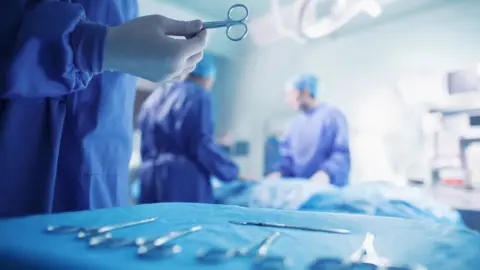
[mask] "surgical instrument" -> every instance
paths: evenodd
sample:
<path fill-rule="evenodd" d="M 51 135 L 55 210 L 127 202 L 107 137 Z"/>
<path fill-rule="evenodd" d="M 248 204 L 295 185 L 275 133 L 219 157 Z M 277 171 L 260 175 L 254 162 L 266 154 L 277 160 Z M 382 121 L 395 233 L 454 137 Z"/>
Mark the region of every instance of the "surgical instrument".
<path fill-rule="evenodd" d="M 256 257 L 253 263 L 253 268 L 260 270 L 279 270 L 288 268 L 288 259 L 284 256 L 276 256 L 268 255 L 268 251 L 270 247 L 274 242 L 280 236 L 280 232 L 275 232 L 264 240 L 261 244 L 257 251 Z"/>
<path fill-rule="evenodd" d="M 140 237 L 133 239 L 117 238 L 113 238 L 111 233 L 107 233 L 102 235 L 91 237 L 89 240 L 89 246 L 93 247 L 97 247 L 101 246 L 106 247 L 113 247 L 134 246 L 139 246 L 151 244 L 156 239 L 149 239 L 141 237 Z"/>
<path fill-rule="evenodd" d="M 356 269 L 373 270 L 427 270 L 423 266 L 419 265 L 411 267 L 409 266 L 391 266 L 388 260 L 379 256 L 373 247 L 374 235 L 370 233 L 367 233 L 361 247 L 350 255 L 348 259 L 332 258 L 319 258 L 312 263 L 309 268 L 311 270 L 352 270 Z"/>
<path fill-rule="evenodd" d="M 156 239 L 150 239 L 142 237 L 138 237 L 134 239 L 117 238 L 113 238 L 111 233 L 107 233 L 105 234 L 93 237 L 92 236 L 89 240 L 89 246 L 94 247 L 100 247 L 100 246 L 112 248 L 114 247 L 135 246 L 139 247 L 142 246 L 148 245 L 153 243 Z"/>
<path fill-rule="evenodd" d="M 109 225 L 93 228 L 89 228 L 74 226 L 67 225 L 53 226 L 51 225 L 47 226 L 46 231 L 49 233 L 77 233 L 77 238 L 81 239 L 89 237 L 101 235 L 108 232 L 119 229 L 149 223 L 154 221 L 159 218 L 157 217 L 136 221 L 117 224 L 113 225 Z"/>
<path fill-rule="evenodd" d="M 215 28 L 226 27 L 226 36 L 232 41 L 239 41 L 246 37 L 248 31 L 248 27 L 244 21 L 248 18 L 249 14 L 249 10 L 245 5 L 241 4 L 235 4 L 230 7 L 228 11 L 226 20 L 222 21 L 204 22 L 202 27 L 205 29 L 210 29 Z M 245 13 L 237 18 L 233 13 L 236 12 L 240 12 Z M 232 32 L 237 32 L 237 30 L 239 34 L 232 34 Z"/>
<path fill-rule="evenodd" d="M 288 261 L 286 257 L 278 256 L 267 256 L 267 252 L 270 245 L 280 236 L 280 232 L 275 232 L 267 237 L 259 243 L 249 247 L 231 249 L 221 248 L 213 248 L 205 250 L 200 250 L 197 254 L 197 260 L 202 263 L 211 264 L 221 263 L 230 259 L 242 257 L 256 257 L 254 264 L 256 268 L 263 269 L 283 269 L 288 265 Z"/>
<path fill-rule="evenodd" d="M 348 234 L 351 232 L 348 230 L 344 229 L 340 229 L 334 228 L 336 229 L 326 228 L 321 228 L 305 227 L 292 225 L 276 223 L 261 222 L 241 221 L 229 221 L 229 223 L 239 225 L 247 225 L 265 227 L 283 228 L 288 229 L 292 229 L 308 231 L 319 232 L 331 233 L 340 234 Z"/>
<path fill-rule="evenodd" d="M 89 240 L 89 246 L 92 247 L 106 247 L 111 248 L 129 246 L 137 246 L 136 239 L 131 240 L 123 238 L 113 238 L 111 233 L 106 233 L 106 234 L 99 236 L 91 237 Z"/>
<path fill-rule="evenodd" d="M 152 241 L 147 241 L 140 245 L 137 250 L 137 255 L 144 257 L 153 254 L 157 257 L 164 257 L 173 255 L 178 253 L 182 250 L 180 246 L 174 244 L 172 245 L 168 243 L 176 239 L 201 230 L 204 228 L 201 226 L 195 226 L 184 230 L 174 231 L 169 233 Z M 137 240 L 137 246 L 139 243 Z"/>

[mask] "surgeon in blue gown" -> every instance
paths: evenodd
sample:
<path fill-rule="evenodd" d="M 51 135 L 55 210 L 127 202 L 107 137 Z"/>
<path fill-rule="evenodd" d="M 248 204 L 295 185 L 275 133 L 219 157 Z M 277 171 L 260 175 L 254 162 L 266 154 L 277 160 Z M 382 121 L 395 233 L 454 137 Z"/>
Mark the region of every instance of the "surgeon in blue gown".
<path fill-rule="evenodd" d="M 216 72 L 214 63 L 212 58 L 206 56 L 200 61 L 195 69 L 184 82 L 179 82 L 167 87 L 158 89 L 145 101 L 139 116 L 139 126 L 142 134 L 141 149 L 142 165 L 140 171 L 141 191 L 139 203 L 176 202 L 214 203 L 213 192 L 210 180 L 212 176 L 226 182 L 239 179 L 239 170 L 236 164 L 232 162 L 220 146 L 214 142 L 214 129 L 210 91 L 214 81 Z"/>
<path fill-rule="evenodd" d="M 159 15 L 146 16 L 137 18 L 137 0 L 2 0 L 0 6 L 0 217 L 5 217 L 100 208 L 126 205 L 129 199 L 128 186 L 128 166 L 130 157 L 133 128 L 133 106 L 136 84 L 135 76 L 154 81 L 174 80 L 188 74 L 202 57 L 206 36 L 201 21 L 178 21 Z M 189 37 L 180 39 L 170 37 L 171 35 Z"/>
<path fill-rule="evenodd" d="M 341 187 L 347 185 L 350 167 L 350 156 L 348 126 L 344 114 L 336 107 L 316 100 L 318 92 L 318 78 L 312 74 L 302 74 L 287 84 L 287 100 L 292 107 L 300 112 L 292 122 L 283 135 L 280 145 L 281 158 L 276 171 L 270 174 L 268 178 L 306 178 L 321 184 L 329 184 Z"/>

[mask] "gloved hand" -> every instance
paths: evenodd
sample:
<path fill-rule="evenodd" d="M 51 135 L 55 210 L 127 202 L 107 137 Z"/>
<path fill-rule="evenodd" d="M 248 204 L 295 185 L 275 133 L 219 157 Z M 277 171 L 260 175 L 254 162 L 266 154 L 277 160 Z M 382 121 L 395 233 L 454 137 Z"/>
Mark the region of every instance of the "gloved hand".
<path fill-rule="evenodd" d="M 319 171 L 313 175 L 309 180 L 316 183 L 324 185 L 328 185 L 330 184 L 330 180 L 329 175 L 322 171 Z"/>
<path fill-rule="evenodd" d="M 240 175 L 239 180 L 247 182 L 258 182 L 259 180 L 259 179 L 251 177 L 246 176 L 244 175 Z"/>
<path fill-rule="evenodd" d="M 280 172 L 273 172 L 267 175 L 267 179 L 271 180 L 280 179 L 282 176 Z"/>
<path fill-rule="evenodd" d="M 178 21 L 159 15 L 152 15 L 138 18 L 121 25 L 109 28 L 105 42 L 104 62 L 103 65 L 104 70 L 112 70 L 126 73 L 155 82 L 160 82 L 169 80 L 180 79 L 184 77 L 194 69 L 196 65 L 203 57 L 203 51 L 206 44 L 206 31 L 202 30 L 202 22 L 198 20 L 192 21 Z M 168 36 L 182 36 L 188 39 L 175 39 Z"/>

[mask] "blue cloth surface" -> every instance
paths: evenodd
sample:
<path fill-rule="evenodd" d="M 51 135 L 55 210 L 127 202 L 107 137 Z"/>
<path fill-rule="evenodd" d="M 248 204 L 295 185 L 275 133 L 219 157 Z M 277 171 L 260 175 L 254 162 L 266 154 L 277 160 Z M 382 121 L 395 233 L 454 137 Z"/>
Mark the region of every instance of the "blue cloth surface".
<path fill-rule="evenodd" d="M 161 88 L 155 91 L 145 102 L 139 115 L 139 124 L 141 131 L 141 149 L 142 165 L 139 172 L 141 183 L 140 203 L 171 202 L 201 202 L 210 203 L 214 201 L 209 177 L 215 176 L 223 181 L 230 181 L 238 178 L 238 167 L 214 141 L 214 126 L 211 111 L 211 97 L 203 88 L 194 82 L 188 81 L 175 83 L 171 87 Z"/>
<path fill-rule="evenodd" d="M 245 208 L 229 206 L 171 203 L 166 203 L 71 213 L 30 217 L 0 221 L 0 269 L 7 269 L 67 269 L 224 269 L 248 269 L 252 262 L 248 259 L 239 259 L 215 266 L 198 264 L 193 258 L 199 248 L 218 247 L 241 247 L 256 243 L 274 231 L 272 228 L 233 225 L 228 223 L 229 220 L 247 220 L 266 221 L 317 227 L 344 228 L 352 231 L 350 235 L 341 235 L 281 229 L 282 235 L 273 245 L 270 250 L 272 254 L 287 255 L 293 262 L 291 269 L 304 269 L 311 261 L 320 256 L 346 257 L 358 249 L 367 231 L 376 235 L 374 246 L 377 252 L 396 264 L 419 263 L 435 270 L 443 270 L 460 269 L 464 270 L 477 269 L 480 262 L 480 235 L 476 232 L 435 223 L 393 218 L 340 214 L 316 213 Z M 68 224 L 88 226 L 98 226 L 148 218 L 159 215 L 159 220 L 149 224 L 120 230 L 112 234 L 119 237 L 160 236 L 168 232 L 196 225 L 204 226 L 205 230 L 177 240 L 176 243 L 183 246 L 183 252 L 175 257 L 158 261 L 142 260 L 136 257 L 134 248 L 108 249 L 96 249 L 88 248 L 85 242 L 76 240 L 73 235 L 48 235 L 43 232 L 45 226 Z"/>
<path fill-rule="evenodd" d="M 348 129 L 348 125 L 344 114 L 338 109 L 332 106 L 321 103 L 314 108 L 304 112 L 299 113 L 287 129 L 284 134 L 280 144 L 280 152 L 281 158 L 277 168 L 283 177 L 292 177 L 309 178 L 319 171 L 325 172 L 329 177 L 331 185 L 342 186 L 347 185 L 350 168 L 350 153 Z"/>
<path fill-rule="evenodd" d="M 333 186 L 323 186 L 301 179 L 286 179 L 273 181 L 267 180 L 257 183 L 248 183 L 239 181 L 221 185 L 215 189 L 215 196 L 217 203 L 250 207 L 271 208 L 293 210 L 300 210 L 326 212 L 361 214 L 404 218 L 422 220 L 427 220 L 454 225 L 463 225 L 459 213 L 451 208 L 437 201 L 427 194 L 411 187 L 401 187 L 383 182 L 374 182 L 351 185 L 344 188 L 337 188 Z"/>
<path fill-rule="evenodd" d="M 104 43 L 108 26 L 115 26 L 137 17 L 137 0 L 62 0 L 58 1 L 44 0 L 2 0 L 0 11 L 0 170 L 0 217 L 101 208 L 128 205 L 128 167 L 131 151 L 133 128 L 133 112 L 136 84 L 135 77 L 115 72 L 103 72 Z"/>

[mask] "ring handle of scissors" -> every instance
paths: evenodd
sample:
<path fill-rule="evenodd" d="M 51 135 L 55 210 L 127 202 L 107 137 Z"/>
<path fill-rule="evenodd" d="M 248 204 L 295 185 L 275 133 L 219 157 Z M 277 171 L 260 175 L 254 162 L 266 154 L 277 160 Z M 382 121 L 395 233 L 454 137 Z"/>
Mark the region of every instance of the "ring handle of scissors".
<path fill-rule="evenodd" d="M 242 22 L 247 19 L 249 15 L 249 11 L 247 7 L 245 5 L 241 4 L 235 4 L 230 7 L 227 13 L 227 19 L 231 21 Z M 240 8 L 244 10 L 245 11 L 245 15 L 240 19 L 233 19 L 232 16 L 232 12 L 236 9 L 237 9 Z"/>
<path fill-rule="evenodd" d="M 222 21 L 217 21 L 205 22 L 203 23 L 203 27 L 204 29 L 215 28 L 227 27 L 239 24 L 244 24 L 243 21 L 247 19 L 249 15 L 249 13 L 248 9 L 245 5 L 241 4 L 235 4 L 230 7 L 227 13 L 227 17 L 226 20 Z M 238 19 L 234 19 L 232 15 L 232 13 L 236 8 L 240 8 L 244 9 L 245 13 L 245 14 L 242 18 Z"/>
<path fill-rule="evenodd" d="M 248 28 L 246 24 L 242 22 L 238 22 L 238 23 L 230 25 L 226 27 L 226 36 L 232 41 L 239 41 L 245 38 L 248 32 Z M 238 36 L 234 36 L 232 35 L 230 30 L 231 30 L 233 26 L 241 27 L 245 28 L 244 29 L 242 34 Z"/>

